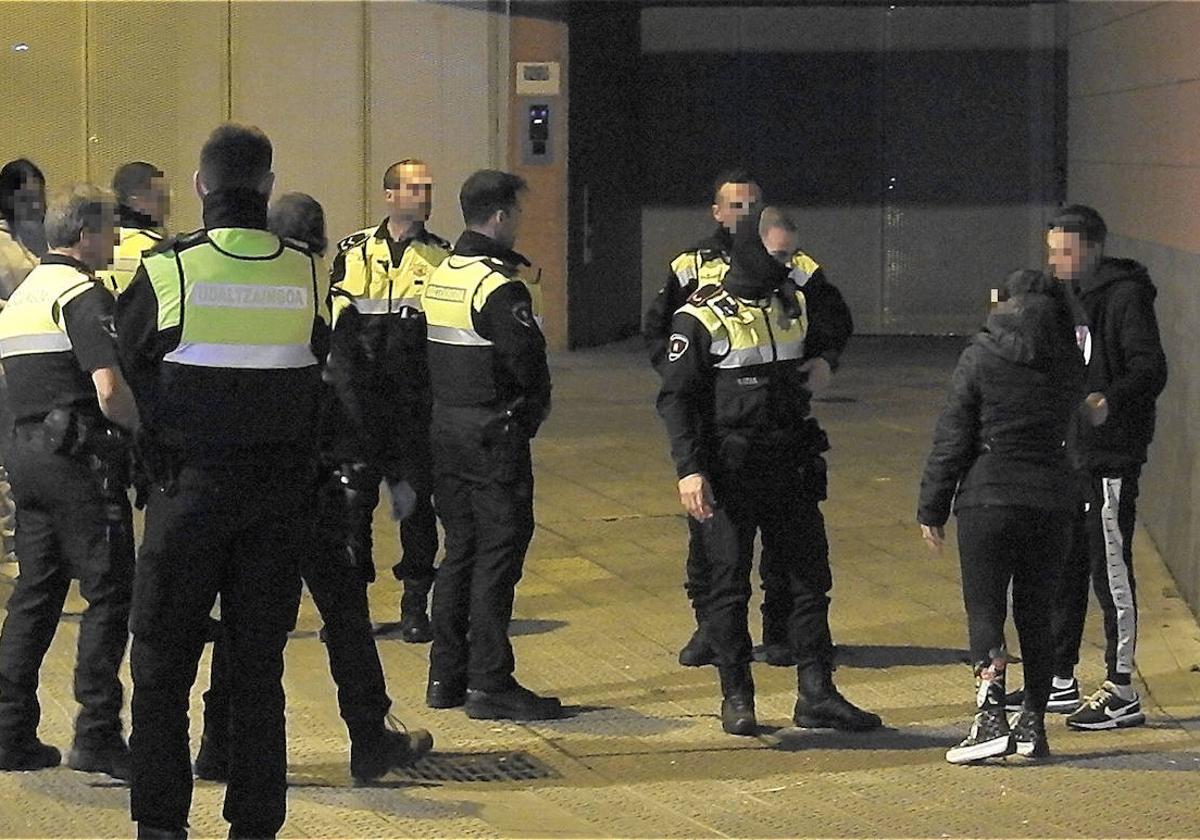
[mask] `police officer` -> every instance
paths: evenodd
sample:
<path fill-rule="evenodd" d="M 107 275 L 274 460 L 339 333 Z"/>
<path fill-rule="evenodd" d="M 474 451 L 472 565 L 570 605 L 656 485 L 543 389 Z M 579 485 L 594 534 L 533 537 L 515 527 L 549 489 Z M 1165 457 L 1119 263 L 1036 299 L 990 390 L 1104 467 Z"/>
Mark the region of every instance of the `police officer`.
<path fill-rule="evenodd" d="M 119 368 L 112 333 L 113 300 L 93 274 L 111 260 L 115 208 L 110 194 L 81 184 L 54 197 L 45 221 L 50 250 L 14 293 L 0 315 L 0 345 L 16 427 L 7 465 L 18 506 L 17 548 L 20 570 L 0 636 L 0 770 L 32 770 L 59 765 L 60 751 L 37 740 L 40 711 L 37 697 L 39 669 L 54 635 L 71 579 L 77 579 L 88 605 L 81 621 L 74 694 L 81 707 L 68 763 L 72 768 L 129 778 L 129 758 L 120 718 L 123 691 L 117 672 L 125 651 L 132 580 L 133 550 L 130 510 L 118 460 L 129 453 L 119 440 L 139 427 L 138 411 Z"/>
<path fill-rule="evenodd" d="M 802 372 L 806 374 L 806 385 L 813 396 L 819 396 L 827 390 L 854 329 L 852 316 L 838 288 L 827 279 L 824 269 L 798 247 L 798 226 L 786 212 L 776 207 L 765 207 L 762 213 L 759 228 L 760 237 L 768 253 L 789 270 L 788 280 L 781 285 L 781 290 L 798 289 L 803 291 L 809 319 Z M 788 640 L 787 628 L 791 606 L 788 591 L 786 564 L 795 559 L 779 555 L 770 544 L 764 544 L 760 565 L 764 594 L 762 606 L 763 644 L 755 648 L 755 659 L 774 665 L 794 665 L 795 661 Z M 810 544 L 815 551 L 828 552 L 828 543 L 822 526 L 820 538 Z"/>
<path fill-rule="evenodd" d="M 831 578 L 827 552 L 813 552 L 808 545 L 824 535 L 818 504 L 824 497 L 824 473 L 819 455 L 827 446 L 818 425 L 808 417 L 810 394 L 802 366 L 807 323 L 803 292 L 793 292 L 786 304 L 775 292 L 787 279 L 788 269 L 769 257 L 758 234 L 760 210 L 755 209 L 735 231 L 730 270 L 719 285 L 701 288 L 674 317 L 657 408 L 668 429 L 683 507 L 698 524 L 711 571 L 706 623 L 722 682 L 722 728 L 731 734 L 750 735 L 756 728 L 747 615 L 754 538 L 757 531 L 785 563 L 792 605 L 787 634 L 797 661 L 799 695 L 793 718 L 797 726 L 869 729 L 880 725 L 879 718 L 850 704 L 832 684 L 832 645 L 827 616 Z"/>
<path fill-rule="evenodd" d="M 393 768 L 414 763 L 432 748 L 433 738 L 424 730 L 393 731 L 388 713 L 391 704 L 370 621 L 366 581 L 346 556 L 349 517 L 340 468 L 349 458 L 337 448 L 348 439 L 337 432 L 346 423 L 339 402 L 330 389 L 324 389 L 320 429 L 321 477 L 318 492 L 315 551 L 301 557 L 301 575 L 325 624 L 324 633 L 331 674 L 337 686 L 338 707 L 350 735 L 350 771 L 356 782 L 373 782 Z M 229 780 L 230 690 L 231 672 L 228 640 L 220 638 L 214 647 L 209 691 L 204 694 L 204 733 L 194 767 L 196 777 L 216 781 Z M 268 228 L 281 238 L 302 241 L 320 259 L 327 246 L 322 205 L 305 193 L 286 193 L 269 206 Z"/>
<path fill-rule="evenodd" d="M 185 837 L 193 784 L 188 741 L 189 694 L 205 638 L 206 620 L 218 595 L 230 645 L 232 680 L 230 779 L 223 811 L 234 837 L 273 837 L 283 823 L 286 809 L 286 751 L 282 678 L 284 644 L 296 618 L 300 591 L 299 560 L 312 545 L 317 414 L 321 385 L 320 361 L 328 353 L 327 288 L 304 244 L 279 239 L 266 230 L 267 200 L 273 183 L 271 142 L 258 128 L 227 124 L 216 128 L 202 147 L 195 185 L 203 204 L 204 229 L 168 240 L 145 256 L 130 286 L 118 299 L 117 331 L 122 360 L 146 424 L 143 445 L 154 481 L 136 573 L 131 617 L 133 696 L 131 811 L 141 837 Z"/>
<path fill-rule="evenodd" d="M 329 373 L 339 393 L 346 400 L 347 414 L 358 433 L 354 456 L 343 471 L 350 491 L 350 546 L 367 581 L 374 580 L 371 527 L 381 479 L 388 484 L 394 517 L 400 522 L 401 561 L 393 567 L 393 575 L 403 582 L 400 634 L 410 644 L 431 641 L 427 608 L 438 546 L 437 525 L 432 500 L 432 479 L 428 435 L 430 405 L 424 324 L 419 295 L 428 277 L 449 253 L 449 243 L 424 229 L 430 214 L 433 184 L 429 167 L 420 160 L 406 159 L 389 166 L 382 179 L 388 215 L 377 227 L 362 230 L 340 240 L 331 275 L 336 319 L 334 345 L 344 349 Z"/>
<path fill-rule="evenodd" d="M 169 209 L 169 186 L 161 170 L 149 163 L 138 161 L 124 164 L 114 174 L 112 188 L 117 197 L 119 226 L 111 269 L 98 275 L 115 296 L 128 288 L 143 253 L 155 247 L 163 238 L 163 229 Z"/>
<path fill-rule="evenodd" d="M 520 197 L 527 185 L 520 177 L 492 169 L 475 172 L 461 187 L 460 202 L 467 229 L 425 287 L 422 300 L 428 323 L 429 363 L 434 400 L 432 432 L 437 510 L 446 532 L 446 554 L 438 571 L 432 609 L 433 636 L 426 703 L 435 709 L 464 705 L 470 718 L 531 720 L 557 718 L 563 710 L 557 697 L 538 696 L 513 678 L 515 665 L 508 633 L 515 589 L 533 531 L 533 482 L 530 441 L 549 412 L 551 385 L 543 336 L 533 316 L 529 291 L 519 277 L 519 268 L 530 263 L 513 248 L 521 215 Z"/>
<path fill-rule="evenodd" d="M 761 190 L 751 175 L 742 168 L 723 170 L 715 179 L 711 213 L 718 226 L 712 235 L 672 259 L 667 279 L 645 315 L 643 332 L 652 364 L 661 374 L 667 353 L 667 343 L 674 314 L 698 288 L 719 285 L 729 267 L 732 236 L 753 202 L 761 201 Z M 680 664 L 687 666 L 713 664 L 715 655 L 703 628 L 710 573 L 698 524 L 689 518 L 689 540 L 685 586 L 696 617 L 696 630 L 679 655 Z M 786 618 L 791 606 L 784 582 L 770 575 L 775 565 L 765 561 L 759 565 L 763 581 L 763 645 L 755 650 L 756 657 L 775 665 L 794 665 L 786 639 Z M 823 351 L 804 363 L 804 369 L 812 376 L 822 376 L 820 356 L 826 356 L 828 365 L 834 366 L 850 334 L 849 313 L 838 294 L 835 301 L 829 295 L 821 295 L 821 302 L 829 301 L 830 307 L 818 306 L 816 314 L 828 335 Z M 797 286 L 808 282 L 829 287 L 821 267 L 795 245 L 794 238 L 788 243 L 772 243 L 778 246 L 789 245 L 787 259 L 792 270 L 791 284 Z M 836 324 L 844 325 L 838 337 Z M 762 234 L 776 227 L 771 223 Z"/>

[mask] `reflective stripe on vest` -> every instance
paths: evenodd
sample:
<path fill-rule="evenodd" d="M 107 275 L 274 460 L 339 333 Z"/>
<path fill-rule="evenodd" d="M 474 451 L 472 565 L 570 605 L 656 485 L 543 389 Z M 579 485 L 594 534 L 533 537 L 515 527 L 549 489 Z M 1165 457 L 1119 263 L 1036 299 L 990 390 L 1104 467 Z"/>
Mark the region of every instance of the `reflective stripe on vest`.
<path fill-rule="evenodd" d="M 442 263 L 425 286 L 422 295 L 422 303 L 428 327 L 428 340 L 434 343 L 462 346 L 490 347 L 493 343 L 475 331 L 473 315 L 496 289 L 510 282 L 522 282 L 498 271 L 496 265 L 487 257 L 463 257 L 454 255 Z"/>
<path fill-rule="evenodd" d="M 711 337 L 710 354 L 717 359 L 712 365 L 719 370 L 735 370 L 776 362 L 802 360 L 808 323 L 806 305 L 803 293 L 797 291 L 797 298 L 800 308 L 800 318 L 790 319 L 782 314 L 779 301 L 773 297 L 764 307 L 723 293 L 700 304 L 689 303 L 679 310 L 696 318 L 705 326 Z M 731 304 L 736 307 L 736 312 L 731 314 Z"/>
<path fill-rule="evenodd" d="M 693 281 L 697 288 L 719 284 L 730 267 L 727 257 L 714 253 L 706 260 L 704 251 L 689 251 L 679 255 L 671 262 L 671 269 L 681 287 L 685 287 Z"/>
<path fill-rule="evenodd" d="M 0 359 L 23 355 L 68 352 L 72 350 L 72 344 L 63 324 L 61 316 L 62 307 L 81 294 L 97 286 L 97 282 L 70 265 L 51 263 L 35 267 L 16 290 L 0 313 Z"/>
<path fill-rule="evenodd" d="M 320 316 L 323 296 L 317 287 L 315 263 L 310 255 L 284 244 L 267 231 L 231 228 L 209 231 L 207 237 L 196 244 L 151 254 L 143 260 L 159 302 L 159 330 L 181 327 L 180 344 L 163 358 L 167 362 L 191 366 L 248 369 L 283 369 L 308 367 L 318 364 L 310 346 L 314 320 Z"/>
<path fill-rule="evenodd" d="M 400 314 L 405 308 L 419 310 L 421 309 L 421 301 L 419 297 L 409 297 L 400 299 L 377 299 L 354 298 L 351 303 L 358 312 L 365 315 L 375 315 Z"/>

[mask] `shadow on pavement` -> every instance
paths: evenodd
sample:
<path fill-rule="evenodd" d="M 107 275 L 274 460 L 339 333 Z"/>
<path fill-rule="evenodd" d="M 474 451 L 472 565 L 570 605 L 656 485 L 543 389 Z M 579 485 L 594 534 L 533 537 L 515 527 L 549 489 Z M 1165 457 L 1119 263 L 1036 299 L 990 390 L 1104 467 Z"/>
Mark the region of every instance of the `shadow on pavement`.
<path fill-rule="evenodd" d="M 885 728 L 868 732 L 848 732 L 829 729 L 814 729 L 810 730 L 788 727 L 765 727 L 760 727 L 760 734 L 773 749 L 781 751 L 842 750 L 922 750 L 940 747 L 945 748 L 953 744 L 944 731 L 915 728 L 894 729 Z"/>
<path fill-rule="evenodd" d="M 924 647 L 908 645 L 837 645 L 837 664 L 841 667 L 877 669 L 902 666 L 934 666 L 956 664 L 970 664 L 970 655 L 966 650 L 936 647 Z"/>

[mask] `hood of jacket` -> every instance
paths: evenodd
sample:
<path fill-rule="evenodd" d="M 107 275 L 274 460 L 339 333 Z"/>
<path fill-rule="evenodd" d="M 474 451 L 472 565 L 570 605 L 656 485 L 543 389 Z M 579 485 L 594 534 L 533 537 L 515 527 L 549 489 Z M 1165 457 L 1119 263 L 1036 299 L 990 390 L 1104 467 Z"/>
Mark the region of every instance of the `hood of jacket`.
<path fill-rule="evenodd" d="M 1065 353 L 1078 353 L 1074 335 L 1074 319 L 1064 294 L 1055 287 L 1045 292 L 1027 292 L 1018 294 L 1001 303 L 988 317 L 985 327 L 973 340 L 987 352 L 1013 363 L 1036 368 L 1046 367 Z"/>
<path fill-rule="evenodd" d="M 1079 295 L 1084 296 L 1091 295 L 1118 281 L 1131 281 L 1145 285 L 1150 289 L 1152 301 L 1157 292 L 1152 282 L 1147 268 L 1135 260 L 1124 258 L 1114 258 L 1104 257 L 1093 275 L 1080 281 L 1077 285 Z"/>

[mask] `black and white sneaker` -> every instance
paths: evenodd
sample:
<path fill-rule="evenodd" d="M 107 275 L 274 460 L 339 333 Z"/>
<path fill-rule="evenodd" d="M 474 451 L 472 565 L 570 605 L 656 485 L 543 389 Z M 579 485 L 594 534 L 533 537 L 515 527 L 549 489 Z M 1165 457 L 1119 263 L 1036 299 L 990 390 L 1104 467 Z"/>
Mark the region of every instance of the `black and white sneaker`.
<path fill-rule="evenodd" d="M 998 708 L 982 709 L 977 713 L 969 734 L 963 741 L 946 753 L 946 760 L 953 764 L 966 764 L 990 758 L 1001 757 L 1013 754 L 1018 750 L 1003 710 Z"/>
<path fill-rule="evenodd" d="M 1023 710 L 1012 715 L 1009 719 L 1010 726 L 1016 747 L 1017 755 L 1030 758 L 1044 758 L 1050 756 L 1050 751 L 1044 724 L 1044 717 L 1032 711 Z"/>
<path fill-rule="evenodd" d="M 1047 712 L 1066 714 L 1070 714 L 1079 708 L 1082 702 L 1079 687 L 1078 680 L 1073 678 L 1069 687 L 1060 689 L 1052 685 L 1046 708 Z M 1025 688 L 1008 693 L 1005 697 L 1005 707 L 1007 712 L 1019 712 L 1024 708 Z"/>
<path fill-rule="evenodd" d="M 1131 700 L 1124 700 L 1116 694 L 1116 686 L 1106 680 L 1097 691 L 1088 697 L 1078 709 L 1066 718 L 1066 722 L 1069 728 L 1086 731 L 1133 727 L 1145 723 L 1145 716 L 1140 707 L 1140 699 L 1136 693 Z"/>

